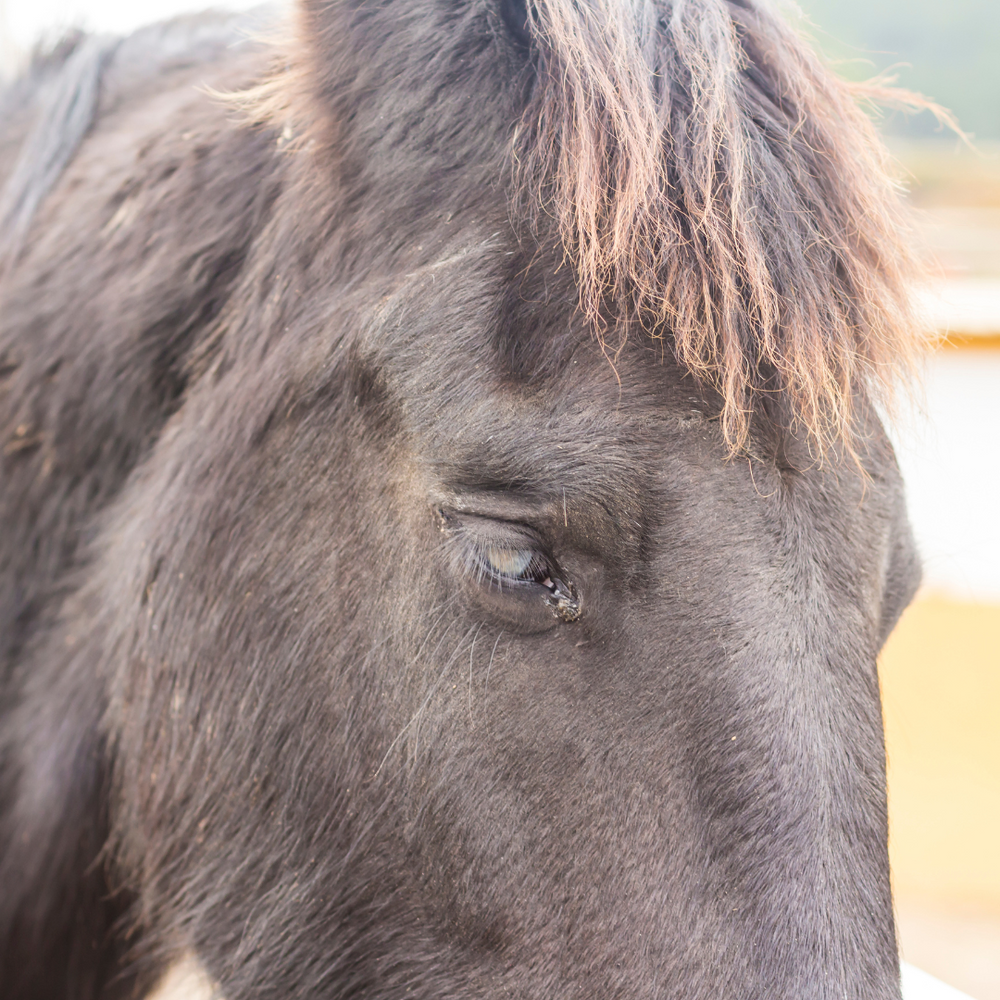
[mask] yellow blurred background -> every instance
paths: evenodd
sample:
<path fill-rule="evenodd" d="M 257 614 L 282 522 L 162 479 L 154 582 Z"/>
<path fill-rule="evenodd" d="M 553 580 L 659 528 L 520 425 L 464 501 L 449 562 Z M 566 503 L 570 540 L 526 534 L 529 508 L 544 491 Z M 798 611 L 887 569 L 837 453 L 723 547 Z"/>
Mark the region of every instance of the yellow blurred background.
<path fill-rule="evenodd" d="M 906 613 L 883 654 L 881 668 L 892 808 L 892 855 L 896 885 L 900 892 L 917 893 L 1000 910 L 1000 853 L 996 836 L 1000 826 L 1000 753 L 996 713 L 1000 698 L 1000 608 L 931 595 L 919 599 Z"/>
<path fill-rule="evenodd" d="M 934 140 L 896 140 L 893 145 L 939 274 L 928 304 L 936 324 L 948 339 L 926 365 L 922 414 L 897 431 L 900 460 L 907 482 L 911 519 L 925 559 L 925 586 L 892 634 L 880 660 L 888 761 L 891 860 L 903 957 L 979 1000 L 1000 1000 L 1000 530 L 1000 146 L 987 142 L 972 149 L 941 137 Z"/>
<path fill-rule="evenodd" d="M 1000 998 L 1000 735 L 1000 606 L 957 600 L 929 593 L 920 597 L 907 611 L 887 645 L 880 662 L 889 770 L 890 850 L 901 941 L 905 958 L 980 1000 Z"/>

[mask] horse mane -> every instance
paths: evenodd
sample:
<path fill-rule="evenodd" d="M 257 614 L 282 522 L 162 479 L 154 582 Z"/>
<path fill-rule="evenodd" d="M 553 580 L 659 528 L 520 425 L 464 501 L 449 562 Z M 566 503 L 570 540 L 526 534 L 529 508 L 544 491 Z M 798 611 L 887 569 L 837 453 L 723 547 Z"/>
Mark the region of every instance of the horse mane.
<path fill-rule="evenodd" d="M 818 456 L 839 442 L 852 452 L 852 405 L 859 389 L 888 407 L 899 376 L 908 373 L 919 341 L 910 303 L 921 266 L 883 146 L 857 99 L 867 92 L 837 79 L 765 0 L 535 0 L 528 5 L 528 24 L 537 47 L 537 83 L 514 137 L 514 161 L 520 209 L 537 222 L 553 216 L 578 277 L 581 306 L 603 339 L 612 322 L 623 336 L 637 324 L 657 337 L 672 338 L 678 361 L 722 394 L 722 430 L 734 453 L 747 443 L 751 415 L 762 392 L 784 393 L 794 421 L 804 427 Z M 902 103 L 928 107 L 913 95 L 897 92 Z M 896 96 L 883 87 L 871 89 L 874 97 Z"/>
<path fill-rule="evenodd" d="M 0 90 L 0 127 L 10 127 L 11 119 L 27 112 L 32 123 L 8 176 L 0 184 L 0 275 L 16 259 L 39 208 L 58 182 L 102 112 L 101 108 L 166 71 L 203 61 L 245 43 L 256 18 L 249 14 L 217 14 L 209 13 L 181 17 L 141 28 L 125 38 L 114 34 L 88 35 L 75 31 L 59 39 L 51 48 L 38 46 L 24 75 Z"/>
<path fill-rule="evenodd" d="M 8 260 L 15 255 L 29 228 L 36 211 L 73 157 L 94 119 L 99 99 L 100 81 L 106 64 L 113 56 L 121 40 L 114 35 L 84 36 L 78 34 L 64 39 L 55 53 L 36 53 L 30 72 L 35 89 L 40 90 L 35 125 L 25 141 L 12 173 L 0 190 L 0 261 Z M 30 91 L 29 86 L 11 87 L 14 94 L 3 94 L 6 103 L 17 97 L 26 98 L 17 91 Z"/>

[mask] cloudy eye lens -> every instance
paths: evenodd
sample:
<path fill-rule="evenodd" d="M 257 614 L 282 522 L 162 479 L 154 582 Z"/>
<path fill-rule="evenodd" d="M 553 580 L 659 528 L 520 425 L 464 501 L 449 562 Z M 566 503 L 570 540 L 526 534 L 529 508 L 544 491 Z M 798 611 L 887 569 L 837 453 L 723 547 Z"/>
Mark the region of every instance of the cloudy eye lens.
<path fill-rule="evenodd" d="M 485 551 L 486 560 L 491 570 L 498 576 L 517 579 L 524 577 L 532 564 L 535 554 L 531 549 L 517 549 L 504 547 L 490 546 Z"/>
<path fill-rule="evenodd" d="M 494 544 L 486 544 L 479 550 L 477 559 L 482 570 L 499 585 L 519 583 L 539 583 L 547 587 L 553 587 L 547 560 L 540 552 L 533 548 L 524 548 Z"/>
<path fill-rule="evenodd" d="M 456 542 L 455 554 L 461 558 L 464 570 L 477 578 L 478 582 L 501 590 L 524 585 L 538 584 L 557 594 L 559 585 L 553 574 L 552 563 L 539 544 L 516 526 L 471 515 L 457 515 L 438 508 L 435 512 L 438 528 Z"/>

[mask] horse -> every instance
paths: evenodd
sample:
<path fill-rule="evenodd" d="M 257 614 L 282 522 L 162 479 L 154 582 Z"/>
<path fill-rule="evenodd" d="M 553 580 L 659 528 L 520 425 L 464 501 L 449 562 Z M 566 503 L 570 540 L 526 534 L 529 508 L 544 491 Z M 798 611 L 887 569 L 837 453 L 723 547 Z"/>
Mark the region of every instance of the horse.
<path fill-rule="evenodd" d="M 276 23 L 206 13 L 118 37 L 72 35 L 36 60 L 0 99 L 0 451 L 0 991 L 7 1000 L 114 1000 L 147 996 L 176 968 L 193 969 L 204 993 L 229 1000 L 391 998 L 899 1000 L 900 986 L 887 850 L 885 767 L 876 658 L 921 575 L 885 420 L 919 345 L 909 307 L 916 262 L 899 190 L 857 89 L 837 80 L 769 0 L 302 0 Z"/>

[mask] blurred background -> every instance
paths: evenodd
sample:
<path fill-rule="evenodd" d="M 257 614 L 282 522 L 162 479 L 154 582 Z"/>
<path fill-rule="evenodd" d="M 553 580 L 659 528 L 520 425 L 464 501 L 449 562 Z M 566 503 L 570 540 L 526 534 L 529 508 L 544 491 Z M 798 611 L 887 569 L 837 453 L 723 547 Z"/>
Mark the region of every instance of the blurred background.
<path fill-rule="evenodd" d="M 936 263 L 935 278 L 923 292 L 925 304 L 945 340 L 927 362 L 921 388 L 896 425 L 897 450 L 907 483 L 911 517 L 925 563 L 924 587 L 890 640 L 880 663 L 889 761 L 890 845 L 903 957 L 979 1000 L 1000 1000 L 1000 0 L 800 0 L 800 8 L 788 5 L 789 16 L 843 76 L 860 81 L 885 72 L 951 110 L 972 141 L 968 145 L 940 127 L 932 115 L 887 114 L 880 122 Z M 187 0 L 0 0 L 0 71 L 12 73 L 38 39 L 72 25 L 117 32 L 203 4 Z M 248 7 L 255 4 L 237 1 L 213 6 Z"/>
<path fill-rule="evenodd" d="M 950 109 L 971 139 L 971 147 L 941 128 L 932 115 L 888 115 L 880 121 L 936 263 L 936 279 L 926 291 L 926 305 L 946 341 L 927 363 L 920 396 L 897 426 L 897 449 L 907 484 L 911 517 L 924 560 L 924 588 L 891 637 L 880 661 L 889 766 L 890 850 L 903 957 L 979 1000 L 1000 1000 L 1000 1 L 985 0 L 801 0 L 801 27 L 844 77 L 861 81 L 882 72 Z"/>

